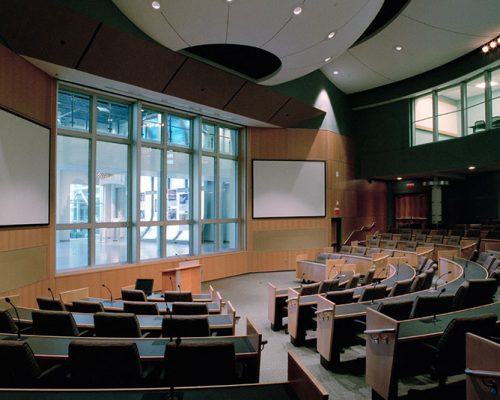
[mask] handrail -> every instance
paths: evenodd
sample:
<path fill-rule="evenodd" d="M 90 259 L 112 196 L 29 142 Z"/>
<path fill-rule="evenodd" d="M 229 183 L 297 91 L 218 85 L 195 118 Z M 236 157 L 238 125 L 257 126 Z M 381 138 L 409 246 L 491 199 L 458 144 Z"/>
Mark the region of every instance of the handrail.
<path fill-rule="evenodd" d="M 465 374 L 468 375 L 472 376 L 483 377 L 500 378 L 500 372 L 494 371 L 480 370 L 476 370 L 468 368 L 465 369 Z"/>
<path fill-rule="evenodd" d="M 343 244 L 346 245 L 347 245 L 349 241 L 354 234 L 359 233 L 366 231 L 369 231 L 373 229 L 375 225 L 375 223 L 374 221 L 371 225 L 367 225 L 363 226 L 359 229 L 353 230 Z"/>

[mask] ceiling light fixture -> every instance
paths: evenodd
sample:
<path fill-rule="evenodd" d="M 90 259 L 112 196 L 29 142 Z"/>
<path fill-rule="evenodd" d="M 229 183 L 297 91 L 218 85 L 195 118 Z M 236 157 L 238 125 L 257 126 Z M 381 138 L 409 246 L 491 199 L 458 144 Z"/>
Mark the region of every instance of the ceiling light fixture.
<path fill-rule="evenodd" d="M 159 10 L 161 6 L 159 2 L 160 1 L 153 1 L 151 4 L 152 8 L 156 10 Z"/>
<path fill-rule="evenodd" d="M 403 46 L 399 45 L 395 45 L 394 48 L 394 50 L 398 51 L 402 51 L 403 50 Z"/>
<path fill-rule="evenodd" d="M 296 15 L 296 16 L 301 14 L 303 10 L 301 6 L 296 6 L 293 10 L 293 14 Z"/>
<path fill-rule="evenodd" d="M 496 40 L 494 40 L 490 42 L 489 45 L 490 48 L 493 49 L 497 47 L 497 43 Z"/>
<path fill-rule="evenodd" d="M 493 51 L 495 48 L 500 47 L 500 36 L 498 37 L 493 39 L 486 43 L 481 46 L 481 49 L 482 53 L 486 54 L 490 51 Z"/>
<path fill-rule="evenodd" d="M 468 167 L 468 170 L 472 170 L 471 171 L 476 169 L 476 167 L 472 165 Z"/>
<path fill-rule="evenodd" d="M 327 56 L 324 60 L 325 63 L 329 62 L 329 60 L 330 62 L 332 58 L 330 55 L 328 58 Z"/>
<path fill-rule="evenodd" d="M 334 70 L 333 73 L 334 75 L 338 75 L 339 73 L 339 71 L 338 70 Z"/>
<path fill-rule="evenodd" d="M 335 35 L 336 33 L 337 32 L 334 31 L 330 32 L 327 36 L 328 39 L 332 39 Z"/>
<path fill-rule="evenodd" d="M 483 53 L 487 53 L 489 50 L 489 46 L 485 45 L 481 47 L 483 48 L 481 49 Z"/>
<path fill-rule="evenodd" d="M 399 181 L 400 181 L 404 178 L 400 177 L 395 178 Z"/>

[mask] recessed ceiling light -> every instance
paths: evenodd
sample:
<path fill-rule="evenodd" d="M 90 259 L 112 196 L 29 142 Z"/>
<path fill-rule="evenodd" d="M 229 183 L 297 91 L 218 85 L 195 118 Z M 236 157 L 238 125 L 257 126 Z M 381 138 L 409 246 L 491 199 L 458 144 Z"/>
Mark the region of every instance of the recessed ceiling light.
<path fill-rule="evenodd" d="M 159 10 L 161 6 L 159 2 L 160 1 L 153 1 L 151 4 L 152 8 L 156 9 L 154 10 Z"/>
<path fill-rule="evenodd" d="M 232 0 L 226 0 L 227 3 L 231 3 L 234 1 Z"/>
<path fill-rule="evenodd" d="M 496 39 L 498 40 L 497 41 L 498 45 L 500 45 L 500 37 Z"/>
<path fill-rule="evenodd" d="M 330 32 L 327 36 L 328 39 L 332 39 L 335 35 L 336 33 L 337 32 L 334 31 Z"/>
<path fill-rule="evenodd" d="M 399 181 L 400 181 L 404 178 L 400 177 L 395 178 Z"/>
<path fill-rule="evenodd" d="M 471 166 L 468 167 L 469 171 L 470 169 L 471 171 L 476 169 L 476 167 L 471 165 Z"/>
<path fill-rule="evenodd" d="M 497 47 L 497 42 L 494 40 L 490 42 L 489 45 L 490 48 L 493 49 Z"/>
<path fill-rule="evenodd" d="M 324 60 L 325 63 L 326 61 L 326 63 L 330 61 L 331 61 L 332 57 L 330 55 L 328 58 L 327 56 Z"/>
<path fill-rule="evenodd" d="M 303 10 L 301 6 L 296 6 L 293 10 L 293 14 L 295 15 L 299 15 L 301 14 Z"/>
<path fill-rule="evenodd" d="M 489 50 L 489 46 L 487 45 L 483 45 L 481 49 L 483 53 L 487 53 Z"/>
<path fill-rule="evenodd" d="M 338 70 L 334 70 L 333 73 L 334 75 L 338 75 L 339 73 L 339 71 Z"/>
<path fill-rule="evenodd" d="M 402 51 L 403 50 L 403 46 L 399 45 L 395 45 L 394 48 L 394 50 L 398 51 Z"/>

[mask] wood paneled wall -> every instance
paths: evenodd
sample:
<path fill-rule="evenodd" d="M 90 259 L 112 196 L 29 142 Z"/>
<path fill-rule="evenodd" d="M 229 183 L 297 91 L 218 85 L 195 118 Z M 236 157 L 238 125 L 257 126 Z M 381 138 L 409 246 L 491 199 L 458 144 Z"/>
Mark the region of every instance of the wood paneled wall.
<path fill-rule="evenodd" d="M 202 266 L 202 279 L 206 281 L 251 272 L 294 269 L 296 255 L 306 253 L 311 258 L 331 244 L 331 219 L 336 201 L 339 201 L 343 223 L 343 239 L 351 230 L 376 220 L 378 229 L 385 229 L 386 213 L 386 191 L 384 185 L 354 180 L 354 145 L 351 139 L 329 131 L 306 129 L 275 129 L 249 128 L 248 132 L 247 189 L 248 202 L 246 224 L 248 247 L 246 251 L 188 258 L 201 260 Z M 56 293 L 81 287 L 89 287 L 91 296 L 108 297 L 107 291 L 102 287 L 103 283 L 110 287 L 115 297 L 120 294 L 120 288 L 132 284 L 138 276 L 155 278 L 155 289 L 160 289 L 162 270 L 177 267 L 180 260 L 175 258 L 153 262 L 129 265 L 122 267 L 97 268 L 55 276 L 55 187 L 51 186 L 51 223 L 48 227 L 32 228 L 0 228 L 0 253 L 43 246 L 47 248 L 45 259 L 39 261 L 39 268 L 46 268 L 45 279 L 6 291 L 0 295 L 21 294 L 20 305 L 35 306 L 35 297 L 48 295 L 47 287 L 51 287 Z M 251 206 L 251 162 L 252 158 L 287 159 L 304 159 L 327 160 L 327 218 L 273 219 L 253 220 Z M 4 47 L 0 46 L 0 106 L 14 111 L 51 128 L 52 136 L 52 155 L 55 155 L 56 107 L 56 81 Z M 306 234 L 314 232 L 316 241 L 323 236 L 324 245 L 314 248 L 279 249 L 268 251 L 255 251 L 254 246 L 254 233 L 279 234 L 287 231 L 294 231 L 293 235 L 288 235 L 296 240 L 297 232 Z M 55 182 L 55 156 L 51 159 L 51 182 Z"/>

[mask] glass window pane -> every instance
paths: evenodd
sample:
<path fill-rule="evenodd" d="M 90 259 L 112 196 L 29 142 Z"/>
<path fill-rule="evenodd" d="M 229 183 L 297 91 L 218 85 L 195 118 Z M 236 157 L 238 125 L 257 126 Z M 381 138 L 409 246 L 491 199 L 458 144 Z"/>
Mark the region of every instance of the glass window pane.
<path fill-rule="evenodd" d="M 167 220 L 186 220 L 190 219 L 191 202 L 190 189 L 190 185 L 191 155 L 186 153 L 168 151 L 166 164 L 167 172 L 167 176 L 166 205 L 167 203 L 166 216 Z"/>
<path fill-rule="evenodd" d="M 159 185 L 161 172 L 161 150 L 144 147 L 141 150 L 141 167 L 140 190 L 140 221 L 158 221 L 160 214 L 159 194 L 161 189 Z"/>
<path fill-rule="evenodd" d="M 128 201 L 128 145 L 112 143 L 98 141 L 96 155 L 96 176 L 95 199 L 96 205 L 95 216 L 96 222 L 118 222 L 127 220 Z"/>
<path fill-rule="evenodd" d="M 414 100 L 414 115 L 413 128 L 414 136 L 413 145 L 417 145 L 433 142 L 433 107 L 432 94 L 423 96 Z"/>
<path fill-rule="evenodd" d="M 237 155 L 237 136 L 238 132 L 236 129 L 232 129 L 224 127 L 219 127 L 219 151 L 226 154 Z"/>
<path fill-rule="evenodd" d="M 180 146 L 189 147 L 191 138 L 192 124 L 191 119 L 173 115 L 168 115 L 167 121 L 168 133 L 168 144 L 176 145 Z"/>
<path fill-rule="evenodd" d="M 415 105 L 414 120 L 417 121 L 426 120 L 433 117 L 433 107 L 432 94 L 428 94 L 430 95 L 423 96 L 419 98 L 415 99 Z"/>
<path fill-rule="evenodd" d="M 202 206 L 201 213 L 201 219 L 211 219 L 216 218 L 215 211 L 215 161 L 214 157 L 202 156 L 202 177 L 201 198 L 200 202 Z"/>
<path fill-rule="evenodd" d="M 97 133 L 109 135 L 114 135 L 124 137 L 128 137 L 129 133 L 129 106 L 123 104 L 110 102 L 106 100 L 101 99 L 97 101 Z"/>
<path fill-rule="evenodd" d="M 237 162 L 234 160 L 220 159 L 219 164 L 219 197 L 220 211 L 219 209 L 220 218 L 236 218 L 238 215 L 238 202 L 237 179 Z"/>
<path fill-rule="evenodd" d="M 96 229 L 95 241 L 96 255 L 96 265 L 112 264 L 117 263 L 123 263 L 127 262 L 127 228 L 123 227 L 115 227 L 111 228 L 104 228 Z"/>
<path fill-rule="evenodd" d="M 90 96 L 63 91 L 59 91 L 58 96 L 57 119 L 58 127 L 66 129 L 88 132 L 90 131 Z"/>
<path fill-rule="evenodd" d="M 62 136 L 58 135 L 57 140 L 57 190 L 56 217 L 57 223 L 89 223 L 89 193 L 88 189 L 89 163 L 89 140 Z"/>
<path fill-rule="evenodd" d="M 202 125 L 202 148 L 204 151 L 208 151 L 212 152 L 215 151 L 215 134 L 216 126 L 204 123 Z"/>
<path fill-rule="evenodd" d="M 438 111 L 438 128 L 439 140 L 444 140 L 461 136 L 461 97 L 460 86 L 455 86 L 438 92 L 437 113 Z"/>
<path fill-rule="evenodd" d="M 234 250 L 238 248 L 238 223 L 227 223 L 225 224 L 220 224 L 220 230 L 219 234 L 220 240 L 220 250 L 224 251 L 227 250 Z"/>
<path fill-rule="evenodd" d="M 159 258 L 161 253 L 161 235 L 160 237 L 161 228 L 158 226 L 149 226 L 145 227 L 140 227 L 140 259 L 143 260 Z"/>
<path fill-rule="evenodd" d="M 432 117 L 429 122 L 429 120 L 425 120 L 419 121 L 419 125 L 415 124 L 415 134 L 414 145 L 419 145 L 427 143 L 432 143 L 433 141 L 433 134 L 432 130 L 428 128 L 428 126 L 432 126 Z"/>
<path fill-rule="evenodd" d="M 216 224 L 202 224 L 202 253 L 208 253 L 215 252 L 216 248 Z"/>
<path fill-rule="evenodd" d="M 492 115 L 491 128 L 500 128 L 500 69 L 498 69 L 491 72 L 491 83 L 492 105 Z"/>
<path fill-rule="evenodd" d="M 162 113 L 156 111 L 144 109 L 142 111 L 142 127 L 141 136 L 143 141 L 148 141 L 152 142 L 161 143 L 162 135 L 162 129 L 164 125 L 164 117 Z"/>
<path fill-rule="evenodd" d="M 73 229 L 69 230 L 58 230 L 56 233 L 56 270 L 61 271 L 76 268 L 84 267 L 89 265 L 89 241 L 88 239 L 89 233 L 87 229 Z"/>
<path fill-rule="evenodd" d="M 192 234 L 191 225 L 168 225 L 166 229 L 166 248 L 167 256 L 171 256 L 184 255 L 190 254 L 191 242 Z"/>
<path fill-rule="evenodd" d="M 485 104 L 485 84 L 484 77 L 482 76 L 466 83 L 466 88 L 467 97 L 466 102 L 467 134 L 471 134 L 482 131 L 486 129 Z"/>

